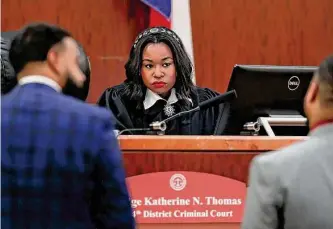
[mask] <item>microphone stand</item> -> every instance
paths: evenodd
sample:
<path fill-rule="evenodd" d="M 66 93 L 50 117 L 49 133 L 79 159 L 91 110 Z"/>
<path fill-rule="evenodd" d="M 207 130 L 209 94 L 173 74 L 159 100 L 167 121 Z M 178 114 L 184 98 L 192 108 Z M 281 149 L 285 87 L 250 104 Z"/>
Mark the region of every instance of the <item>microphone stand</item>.
<path fill-rule="evenodd" d="M 163 132 L 165 131 L 167 127 L 166 123 L 179 117 L 192 112 L 199 111 L 201 107 L 202 108 L 208 107 L 216 103 L 220 103 L 224 101 L 229 101 L 235 98 L 237 98 L 237 94 L 235 90 L 232 90 L 214 97 L 206 101 L 201 103 L 196 107 L 192 109 L 185 111 L 180 112 L 172 116 L 161 121 L 157 121 L 152 123 L 149 125 L 152 129 L 153 130 L 155 130 Z"/>
<path fill-rule="evenodd" d="M 198 106 L 194 108 L 189 110 L 180 112 L 172 116 L 161 121 L 157 121 L 152 123 L 149 125 L 152 129 L 153 130 L 161 131 L 163 132 L 165 131 L 167 127 L 166 122 L 168 122 L 175 119 L 188 113 L 193 113 L 191 112 L 199 111 L 200 109 L 200 107 Z"/>
<path fill-rule="evenodd" d="M 119 131 L 116 137 L 117 137 L 122 134 L 126 132 L 131 132 L 129 133 L 133 134 L 132 131 L 135 131 L 133 132 L 138 131 L 148 131 L 153 129 L 150 128 L 134 128 L 130 129 L 125 129 L 121 131 Z"/>
<path fill-rule="evenodd" d="M 118 136 L 119 136 L 125 132 L 129 132 L 133 134 L 132 132 L 143 131 L 157 131 L 158 135 L 163 135 L 167 127 L 166 123 L 179 117 L 190 113 L 195 112 L 200 110 L 200 108 L 204 108 L 215 103 L 220 103 L 223 101 L 228 101 L 236 97 L 237 97 L 236 90 L 232 90 L 220 95 L 201 103 L 196 107 L 192 109 L 185 111 L 180 112 L 161 121 L 156 121 L 150 124 L 149 123 L 150 128 L 138 128 L 124 129 L 118 133 L 116 137 L 118 138 Z M 123 127 L 125 126 L 121 124 Z"/>

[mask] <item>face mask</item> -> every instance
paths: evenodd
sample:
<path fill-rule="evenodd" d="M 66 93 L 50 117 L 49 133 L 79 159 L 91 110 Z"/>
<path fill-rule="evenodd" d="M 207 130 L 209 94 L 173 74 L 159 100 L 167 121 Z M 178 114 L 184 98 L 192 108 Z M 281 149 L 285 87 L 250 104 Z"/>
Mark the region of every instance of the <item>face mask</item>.
<path fill-rule="evenodd" d="M 85 101 L 88 95 L 90 83 L 91 68 L 89 60 L 86 54 L 81 46 L 79 46 L 80 55 L 79 60 L 79 67 L 81 71 L 82 71 L 86 78 L 85 82 L 81 88 L 75 85 L 75 84 L 71 77 L 66 78 L 68 79 L 63 89 L 63 93 L 70 96 L 74 97 L 83 101 Z"/>
<path fill-rule="evenodd" d="M 82 88 L 76 86 L 70 77 L 68 79 L 62 91 L 63 93 L 63 94 L 71 96 L 80 100 L 85 101 L 88 95 L 89 89 L 90 80 L 91 79 L 87 78 Z"/>

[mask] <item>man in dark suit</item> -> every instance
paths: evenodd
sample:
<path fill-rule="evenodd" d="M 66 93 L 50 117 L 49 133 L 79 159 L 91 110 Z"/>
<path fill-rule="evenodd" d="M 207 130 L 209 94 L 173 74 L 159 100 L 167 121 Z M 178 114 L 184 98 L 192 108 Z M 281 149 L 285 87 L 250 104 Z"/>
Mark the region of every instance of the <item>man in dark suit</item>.
<path fill-rule="evenodd" d="M 89 105 L 71 97 L 61 94 L 61 90 L 70 78 L 76 85 L 80 86 L 84 85 L 84 76 L 79 67 L 77 58 L 78 47 L 75 41 L 67 31 L 54 26 L 43 24 L 34 24 L 26 27 L 13 39 L 9 53 L 9 57 L 14 69 L 18 74 L 18 86 L 2 97 L 1 110 L 1 181 L 2 185 L 1 196 L 1 228 L 65 229 L 92 228 L 113 228 L 126 229 L 135 227 L 127 188 L 122 160 L 122 156 L 113 132 L 113 126 L 111 114 L 104 109 Z"/>
<path fill-rule="evenodd" d="M 249 188 L 247 198 L 245 213 L 242 226 L 243 229 L 275 229 L 279 228 L 290 229 L 333 229 L 333 56 L 330 56 L 322 62 L 311 83 L 308 89 L 304 104 L 305 110 L 308 118 L 311 131 L 308 139 L 304 141 L 278 151 L 258 156 L 253 160 L 250 171 Z"/>

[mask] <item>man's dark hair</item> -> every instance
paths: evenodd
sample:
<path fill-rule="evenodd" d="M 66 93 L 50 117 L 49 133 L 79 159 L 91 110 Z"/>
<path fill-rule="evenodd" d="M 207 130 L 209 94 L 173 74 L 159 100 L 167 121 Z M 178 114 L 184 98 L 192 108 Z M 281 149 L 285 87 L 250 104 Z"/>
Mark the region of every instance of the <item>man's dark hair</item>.
<path fill-rule="evenodd" d="M 170 48 L 172 52 L 176 70 L 176 80 L 175 87 L 178 98 L 185 104 L 190 102 L 185 98 L 189 98 L 194 91 L 195 86 L 192 81 L 193 67 L 190 59 L 186 52 L 183 44 L 179 37 L 171 30 L 164 27 L 154 27 L 147 29 L 138 35 L 131 49 L 128 61 L 125 66 L 127 80 L 126 81 L 126 87 L 124 91 L 125 96 L 128 96 L 132 100 L 137 101 L 137 106 L 139 109 L 142 105 L 146 88 L 143 82 L 141 74 L 142 58 L 144 48 L 150 43 L 164 43 Z"/>
<path fill-rule="evenodd" d="M 66 37 L 71 37 L 70 33 L 65 30 L 61 28 L 56 26 L 43 23 L 37 23 L 35 24 L 30 24 L 27 26 L 15 36 L 11 44 L 9 52 L 9 59 L 16 73 L 19 73 L 29 62 L 44 61 L 47 59 L 47 55 L 49 51 L 54 45 L 59 43 Z"/>
<path fill-rule="evenodd" d="M 316 76 L 319 83 L 319 91 L 322 102 L 326 105 L 333 106 L 333 55 L 327 57 L 319 66 Z"/>

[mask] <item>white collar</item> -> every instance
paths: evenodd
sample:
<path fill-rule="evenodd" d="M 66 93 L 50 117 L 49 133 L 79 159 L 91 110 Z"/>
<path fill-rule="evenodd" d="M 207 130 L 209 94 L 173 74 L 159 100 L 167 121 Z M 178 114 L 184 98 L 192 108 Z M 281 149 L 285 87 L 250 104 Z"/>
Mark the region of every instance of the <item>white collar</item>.
<path fill-rule="evenodd" d="M 54 89 L 55 91 L 60 92 L 61 90 L 61 88 L 59 84 L 55 81 L 45 76 L 39 75 L 28 75 L 30 76 L 26 76 L 20 79 L 18 82 L 19 85 L 23 85 L 33 83 L 37 83 L 46 85 Z"/>
<path fill-rule="evenodd" d="M 146 110 L 153 106 L 158 100 L 163 100 L 167 102 L 167 104 L 173 104 L 177 102 L 178 100 L 177 95 L 176 97 L 176 92 L 175 88 L 172 88 L 171 93 L 168 99 L 169 100 L 166 100 L 160 96 L 149 89 L 147 89 L 145 97 L 143 104 L 144 104 L 144 109 Z M 192 104 L 192 101 L 189 97 L 188 99 Z"/>

